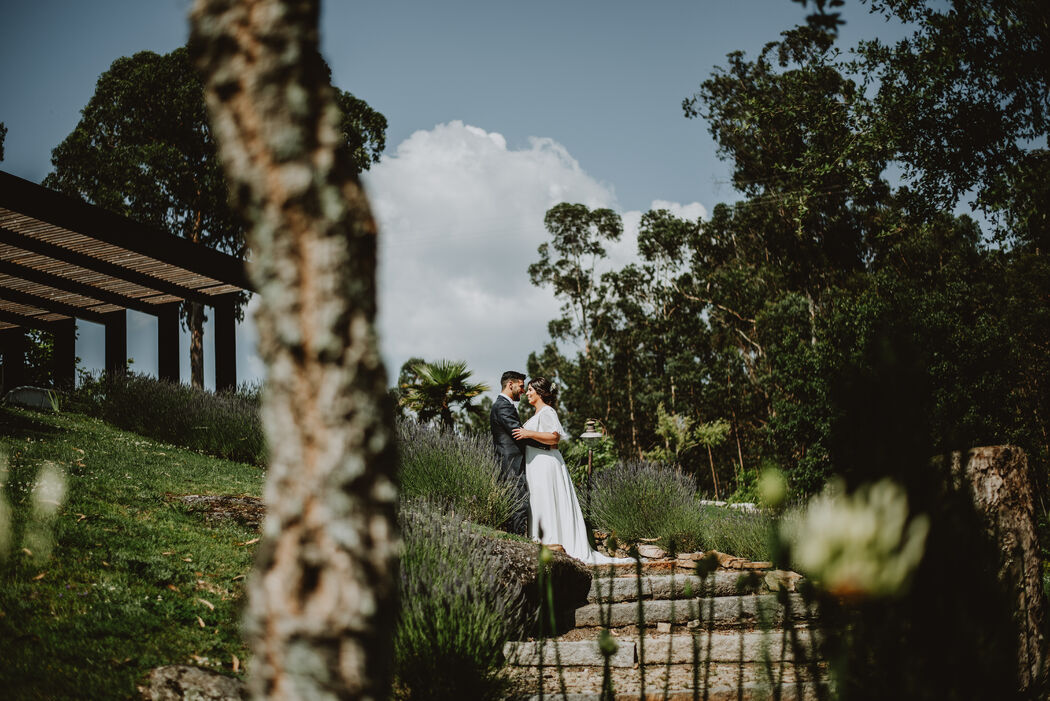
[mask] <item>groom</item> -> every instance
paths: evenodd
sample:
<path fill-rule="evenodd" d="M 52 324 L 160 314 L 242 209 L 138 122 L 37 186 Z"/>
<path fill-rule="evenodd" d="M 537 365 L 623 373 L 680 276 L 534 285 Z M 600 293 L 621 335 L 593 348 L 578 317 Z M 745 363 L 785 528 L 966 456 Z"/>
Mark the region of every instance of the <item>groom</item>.
<path fill-rule="evenodd" d="M 494 448 L 500 463 L 502 479 L 512 486 L 514 494 L 518 500 L 518 507 L 508 519 L 506 526 L 508 532 L 527 536 L 528 506 L 528 490 L 525 473 L 525 445 L 531 445 L 548 449 L 540 443 L 528 439 L 517 441 L 513 438 L 512 431 L 521 427 L 517 409 L 517 404 L 524 390 L 525 375 L 515 371 L 506 371 L 501 378 L 501 392 L 493 402 L 490 412 L 490 424 Z"/>

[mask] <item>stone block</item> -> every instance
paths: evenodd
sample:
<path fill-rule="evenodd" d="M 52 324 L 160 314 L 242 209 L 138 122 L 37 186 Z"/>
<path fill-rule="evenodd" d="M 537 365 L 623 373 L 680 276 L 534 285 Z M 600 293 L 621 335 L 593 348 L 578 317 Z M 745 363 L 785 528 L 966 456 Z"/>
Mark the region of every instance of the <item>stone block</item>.
<path fill-rule="evenodd" d="M 725 662 L 729 663 L 740 662 L 749 663 L 763 661 L 767 656 L 775 662 L 779 660 L 783 651 L 785 660 L 794 661 L 793 647 L 789 641 L 784 649 L 782 631 L 716 631 L 709 634 L 702 630 L 695 633 L 698 646 L 697 657 L 699 661 Z M 644 658 L 647 664 L 665 664 L 670 657 L 671 664 L 684 664 L 693 662 L 693 633 L 660 639 L 646 639 L 644 646 Z M 804 629 L 796 631 L 803 661 L 818 653 L 810 630 Z"/>
<path fill-rule="evenodd" d="M 758 623 L 761 619 L 773 625 L 782 619 L 783 611 L 773 595 L 747 595 L 743 596 L 727 596 L 677 601 L 671 600 L 647 600 L 642 602 L 643 619 L 647 625 L 654 625 L 660 621 L 681 624 L 697 618 L 705 622 L 712 620 L 717 626 L 748 625 Z M 638 624 L 638 602 L 624 602 L 605 605 L 609 619 L 608 625 L 613 628 Z M 598 604 L 589 604 L 576 610 L 576 627 L 597 627 L 602 625 L 602 606 Z M 794 620 L 810 618 L 810 614 L 798 594 L 790 594 Z"/>
<path fill-rule="evenodd" d="M 657 546 L 649 544 L 643 544 L 638 546 L 638 552 L 641 557 L 649 559 L 663 559 L 667 554 L 665 550 Z"/>
<path fill-rule="evenodd" d="M 5 396 L 4 401 L 9 404 L 32 409 L 49 411 L 53 410 L 52 400 L 57 401 L 58 394 L 52 389 L 28 386 L 21 386 L 11 389 Z"/>
<path fill-rule="evenodd" d="M 560 662 L 561 666 L 603 666 L 604 659 L 597 641 L 546 641 L 542 646 L 542 656 L 543 664 L 552 666 Z M 528 642 L 507 642 L 504 647 L 504 654 L 509 664 L 517 666 L 539 666 L 541 644 L 535 640 Z M 610 667 L 633 667 L 636 661 L 636 648 L 633 640 L 617 640 L 618 648 L 610 657 Z"/>
<path fill-rule="evenodd" d="M 181 665 L 171 665 L 155 668 L 150 672 L 146 687 L 141 689 L 144 698 L 153 701 L 241 701 L 248 698 L 245 686 L 240 680 L 197 667 Z"/>

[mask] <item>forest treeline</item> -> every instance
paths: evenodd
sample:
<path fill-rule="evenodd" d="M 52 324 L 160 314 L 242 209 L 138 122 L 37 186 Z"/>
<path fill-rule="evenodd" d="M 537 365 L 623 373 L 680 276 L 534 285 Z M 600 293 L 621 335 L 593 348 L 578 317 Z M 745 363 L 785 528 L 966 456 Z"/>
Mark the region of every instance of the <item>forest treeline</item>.
<path fill-rule="evenodd" d="M 1047 480 L 1050 349 L 1050 264 L 1047 259 L 1050 158 L 1047 151 L 1048 76 L 1039 57 L 1047 44 L 1047 12 L 1040 2 L 1004 0 L 939 4 L 908 0 L 867 0 L 868 8 L 915 28 L 908 38 L 890 45 L 873 39 L 843 51 L 827 13 L 817 13 L 752 57 L 736 51 L 682 103 L 685 116 L 704 120 L 729 166 L 739 200 L 716 205 L 706 220 L 684 221 L 665 211 L 650 211 L 641 218 L 637 262 L 610 271 L 605 250 L 624 233 L 617 213 L 563 202 L 547 212 L 549 238 L 528 270 L 533 284 L 552 289 L 563 304 L 561 316 L 549 323 L 551 342 L 530 355 L 528 372 L 557 379 L 569 429 L 578 434 L 587 418 L 601 419 L 621 456 L 656 455 L 679 463 L 710 491 L 751 498 L 757 475 L 766 467 L 780 468 L 798 493 L 813 492 L 834 471 L 855 482 L 922 455 L 989 444 L 1013 443 L 1027 450 L 1043 487 Z"/>

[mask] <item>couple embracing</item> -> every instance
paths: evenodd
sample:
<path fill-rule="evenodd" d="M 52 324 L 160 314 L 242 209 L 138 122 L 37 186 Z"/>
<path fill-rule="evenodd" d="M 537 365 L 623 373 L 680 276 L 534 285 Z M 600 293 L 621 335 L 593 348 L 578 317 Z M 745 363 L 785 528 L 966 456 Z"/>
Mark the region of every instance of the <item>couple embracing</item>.
<path fill-rule="evenodd" d="M 521 535 L 527 535 L 535 541 L 550 545 L 561 545 L 567 554 L 588 564 L 598 564 L 634 562 L 630 559 L 611 558 L 594 551 L 590 546 L 581 509 L 563 457 L 557 448 L 559 440 L 566 435 L 555 410 L 556 390 L 551 381 L 541 377 L 532 378 L 526 387 L 524 374 L 509 370 L 501 376 L 501 393 L 493 403 L 490 413 L 490 425 L 495 449 L 501 465 L 503 479 L 514 487 L 521 501 L 519 509 L 509 518 L 508 531 Z M 535 412 L 522 427 L 518 416 L 517 405 L 523 392 Z"/>

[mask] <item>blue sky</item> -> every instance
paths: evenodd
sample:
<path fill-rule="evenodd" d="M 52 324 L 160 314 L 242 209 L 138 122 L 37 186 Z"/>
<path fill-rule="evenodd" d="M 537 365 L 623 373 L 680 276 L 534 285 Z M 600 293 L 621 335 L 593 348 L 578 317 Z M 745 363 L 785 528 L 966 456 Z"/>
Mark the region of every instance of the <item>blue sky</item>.
<path fill-rule="evenodd" d="M 379 301 L 381 343 L 391 376 L 408 357 L 465 359 L 479 379 L 494 384 L 503 369 L 524 367 L 528 353 L 547 342 L 546 322 L 557 313 L 557 301 L 529 284 L 525 270 L 546 235 L 541 222 L 546 209 L 562 200 L 612 207 L 623 214 L 628 235 L 609 255 L 615 264 L 631 259 L 639 214 L 658 204 L 694 218 L 735 197 L 703 121 L 684 119 L 680 105 L 733 49 L 753 54 L 784 29 L 803 20 L 806 10 L 790 0 L 712 0 L 635 2 L 601 0 L 511 2 L 371 0 L 367 2 L 326 2 L 322 14 L 322 49 L 333 70 L 334 84 L 367 101 L 388 118 L 387 153 L 365 180 L 382 228 Z M 186 42 L 189 0 L 98 0 L 91 2 L 36 0 L 6 3 L 0 28 L 0 119 L 9 128 L 2 169 L 38 183 L 50 170 L 50 151 L 74 128 L 99 76 L 117 58 L 143 50 L 165 53 Z M 129 314 L 129 351 L 138 370 L 156 372 L 155 323 L 148 315 Z M 856 2 L 848 2 L 841 42 L 846 47 L 858 38 L 899 34 Z M 238 331 L 240 380 L 259 379 L 263 370 L 254 352 L 254 330 L 249 322 Z M 78 354 L 89 368 L 103 364 L 100 326 L 81 321 Z M 206 341 L 206 375 L 212 376 L 210 338 Z M 188 342 L 184 337 L 182 367 L 188 378 Z"/>

